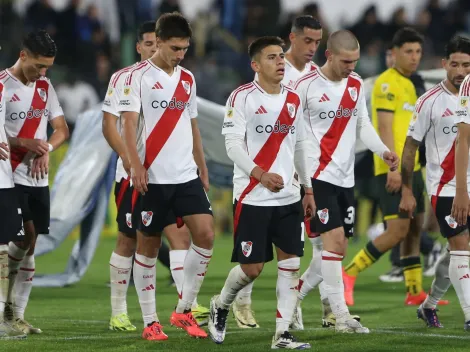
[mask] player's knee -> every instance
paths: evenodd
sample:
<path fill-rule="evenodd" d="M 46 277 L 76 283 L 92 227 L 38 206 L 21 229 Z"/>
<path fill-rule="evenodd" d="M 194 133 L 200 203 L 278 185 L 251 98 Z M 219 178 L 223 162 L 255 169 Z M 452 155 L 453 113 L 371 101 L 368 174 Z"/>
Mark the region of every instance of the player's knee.
<path fill-rule="evenodd" d="M 164 233 L 169 243 L 171 250 L 186 250 L 189 248 L 191 241 L 190 233 L 186 225 L 180 228 L 177 228 L 176 223 L 168 226 L 164 228 Z"/>
<path fill-rule="evenodd" d="M 405 219 L 398 219 L 390 221 L 387 224 L 387 229 L 385 233 L 390 234 L 390 238 L 393 238 L 395 244 L 402 242 L 407 236 L 409 231 L 409 220 Z"/>
<path fill-rule="evenodd" d="M 137 234 L 137 240 L 136 253 L 143 255 L 150 258 L 156 258 L 158 251 L 161 246 L 161 234 L 151 236 L 138 231 Z"/>
<path fill-rule="evenodd" d="M 213 247 L 214 239 L 215 235 L 212 224 L 207 224 L 207 226 L 201 227 L 200 232 L 199 230 L 197 234 L 192 234 L 192 241 L 196 246 L 207 249 L 212 249 Z"/>
<path fill-rule="evenodd" d="M 241 266 L 243 271 L 251 280 L 255 280 L 261 273 L 263 269 L 263 263 L 258 263 L 256 264 L 242 264 Z"/>
<path fill-rule="evenodd" d="M 115 250 L 116 254 L 126 257 L 130 257 L 131 256 L 135 253 L 136 249 L 136 239 L 128 235 L 124 234 L 120 232 L 118 235 L 118 237 Z"/>

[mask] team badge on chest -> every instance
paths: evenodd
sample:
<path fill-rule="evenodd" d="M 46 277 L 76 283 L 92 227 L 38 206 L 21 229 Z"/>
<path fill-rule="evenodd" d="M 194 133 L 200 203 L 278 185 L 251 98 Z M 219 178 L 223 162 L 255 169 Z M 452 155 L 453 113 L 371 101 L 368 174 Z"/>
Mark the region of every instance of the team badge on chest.
<path fill-rule="evenodd" d="M 290 117 L 293 118 L 295 117 L 296 110 L 296 106 L 293 104 L 289 103 L 285 104 L 287 105 L 287 109 Z"/>
<path fill-rule="evenodd" d="M 357 88 L 355 87 L 349 87 L 348 89 L 351 99 L 355 102 L 357 99 Z"/>
<path fill-rule="evenodd" d="M 183 87 L 185 91 L 188 95 L 190 95 L 191 87 L 190 83 L 186 81 L 181 81 Z"/>
<path fill-rule="evenodd" d="M 43 102 L 46 102 L 47 98 L 47 94 L 45 89 L 41 88 L 37 88 L 37 93 L 38 91 L 39 96 Z"/>

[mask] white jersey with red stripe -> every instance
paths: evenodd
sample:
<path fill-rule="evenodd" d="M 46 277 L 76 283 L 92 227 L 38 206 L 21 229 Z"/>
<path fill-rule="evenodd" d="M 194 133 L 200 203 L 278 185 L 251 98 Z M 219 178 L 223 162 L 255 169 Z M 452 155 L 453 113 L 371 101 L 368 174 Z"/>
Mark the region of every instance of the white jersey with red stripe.
<path fill-rule="evenodd" d="M 466 77 L 462 83 L 460 88 L 457 107 L 456 111 L 457 123 L 460 122 L 470 124 L 470 74 L 466 76 Z"/>
<path fill-rule="evenodd" d="M 421 142 L 425 137 L 426 153 L 426 184 L 429 196 L 455 197 L 455 141 L 457 133 L 456 118 L 455 109 L 457 105 L 458 97 L 452 93 L 445 87 L 444 82 L 441 82 L 429 90 L 418 99 L 415 105 L 415 110 L 409 126 L 407 136 L 411 136 L 414 140 Z M 467 174 L 470 176 L 470 168 Z"/>
<path fill-rule="evenodd" d="M 241 86 L 232 92 L 227 102 L 222 132 L 223 135 L 233 134 L 245 137 L 247 153 L 257 165 L 267 172 L 279 174 L 283 178 L 285 187 L 278 193 L 271 192 L 254 179 L 249 177 L 242 169 L 235 164 L 233 182 L 234 186 L 233 197 L 241 203 L 258 206 L 279 206 L 291 204 L 300 200 L 299 188 L 294 185 L 294 153 L 297 140 L 306 138 L 306 133 L 302 119 L 302 109 L 299 96 L 292 89 L 282 86 L 280 94 L 273 95 L 266 93 L 255 80 L 254 82 Z"/>
<path fill-rule="evenodd" d="M 10 160 L 0 160 L 0 189 L 10 188 L 14 187 L 12 171 Z M 4 143 L 8 144 L 8 141 L 5 130 L 5 114 L 6 110 L 5 97 L 5 90 L 3 82 L 0 81 L 0 143 Z"/>
<path fill-rule="evenodd" d="M 107 93 L 103 103 L 102 110 L 103 112 L 107 112 L 117 117 L 117 127 L 119 132 L 121 133 L 121 120 L 119 110 L 119 102 L 123 92 L 125 80 L 129 72 L 140 63 L 137 63 L 120 70 L 114 73 L 111 77 L 108 87 Z M 143 129 L 144 124 L 141 115 L 138 122 L 136 137 L 137 139 L 137 150 L 142 161 L 145 154 L 145 137 Z M 116 173 L 115 178 L 116 182 L 120 182 L 123 178 L 127 178 L 128 176 L 123 166 L 122 159 L 119 157 L 117 161 Z"/>
<path fill-rule="evenodd" d="M 43 77 L 28 85 L 25 85 L 11 74 L 8 70 L 0 71 L 0 81 L 5 85 L 5 106 L 6 110 L 5 123 L 6 134 L 9 137 L 47 140 L 47 126 L 48 122 L 60 116 L 63 116 L 63 112 L 58 100 L 57 95 L 49 79 Z M 34 187 L 43 187 L 48 185 L 48 178 L 37 180 L 33 179 L 30 174 L 30 168 L 35 155 L 23 148 L 12 148 L 11 155 L 11 161 L 13 172 L 14 183 Z"/>
<path fill-rule="evenodd" d="M 313 164 L 314 173 L 311 177 L 342 187 L 349 188 L 354 186 L 354 170 L 356 135 L 358 123 L 365 124 L 371 124 L 367 111 L 362 78 L 353 72 L 348 77 L 337 82 L 331 81 L 324 76 L 320 68 L 298 79 L 295 88 L 300 97 L 304 111 L 304 116 L 307 126 L 307 130 L 314 145 L 313 155 L 309 158 Z"/>
<path fill-rule="evenodd" d="M 148 169 L 149 177 L 149 183 L 156 184 L 178 184 L 185 183 L 197 178 L 197 168 L 193 156 L 193 140 L 191 119 L 197 117 L 196 85 L 194 77 L 191 72 L 179 66 L 175 67 L 173 74 L 169 75 L 158 67 L 149 59 L 139 64 L 127 74 L 124 89 L 120 98 L 119 109 L 120 113 L 128 111 L 139 113 L 143 116 L 144 132 L 146 136 L 144 166 Z"/>

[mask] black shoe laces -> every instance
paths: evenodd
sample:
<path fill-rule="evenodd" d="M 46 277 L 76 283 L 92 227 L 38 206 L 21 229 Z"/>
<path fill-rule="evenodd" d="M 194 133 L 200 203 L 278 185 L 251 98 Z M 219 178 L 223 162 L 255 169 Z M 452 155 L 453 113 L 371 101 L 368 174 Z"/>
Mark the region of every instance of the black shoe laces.
<path fill-rule="evenodd" d="M 227 317 L 229 312 L 229 310 L 221 308 L 217 308 L 216 311 L 217 311 L 216 328 L 220 331 L 225 329 Z"/>

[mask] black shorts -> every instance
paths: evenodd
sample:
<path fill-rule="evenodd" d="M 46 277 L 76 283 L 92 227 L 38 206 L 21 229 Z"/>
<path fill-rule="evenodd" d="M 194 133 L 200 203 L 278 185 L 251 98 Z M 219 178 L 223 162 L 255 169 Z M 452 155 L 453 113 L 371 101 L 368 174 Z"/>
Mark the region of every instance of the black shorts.
<path fill-rule="evenodd" d="M 459 226 L 455 220 L 451 217 L 451 213 L 454 197 L 440 197 L 432 196 L 431 203 L 437 219 L 440 229 L 441 234 L 447 239 L 457 235 L 468 229 L 470 225 L 470 216 L 467 220 L 467 225 Z"/>
<path fill-rule="evenodd" d="M 239 212 L 238 222 L 235 226 L 234 243 L 234 248 L 232 254 L 232 262 L 238 262 L 242 264 L 265 263 L 273 260 L 273 253 L 272 244 L 273 244 L 287 254 L 297 255 L 299 257 L 303 257 L 304 239 L 304 234 L 302 225 L 303 221 L 301 201 L 292 204 L 283 206 L 256 206 L 244 204 L 240 204 L 241 208 Z M 235 214 L 238 202 L 235 202 L 233 209 Z"/>
<path fill-rule="evenodd" d="M 17 190 L 14 188 L 8 188 L 6 189 L 0 189 L 0 220 L 1 228 L 0 235 L 0 244 L 6 244 L 11 241 L 23 241 L 23 232 L 20 232 L 22 225 L 21 210 L 18 199 Z"/>
<path fill-rule="evenodd" d="M 399 211 L 399 206 L 401 199 L 401 192 L 394 193 L 390 193 L 386 191 L 387 174 L 382 174 L 375 177 L 377 194 L 379 195 L 379 206 L 383 216 L 384 221 L 400 218 L 410 218 L 408 213 Z M 416 200 L 417 206 L 414 214 L 420 214 L 425 212 L 425 183 L 421 171 L 416 171 L 413 173 L 412 186 L 413 194 Z"/>
<path fill-rule="evenodd" d="M 34 187 L 15 184 L 15 188 L 17 191 L 19 201 L 22 212 L 22 216 L 23 222 L 33 221 L 36 234 L 49 234 L 50 218 L 50 195 L 48 186 L 42 187 Z"/>
<path fill-rule="evenodd" d="M 116 182 L 115 189 L 115 199 L 117 210 L 117 215 L 116 219 L 118 226 L 118 231 L 131 238 L 136 238 L 136 231 L 132 223 L 138 223 L 140 217 L 140 213 L 136 207 L 140 194 L 134 191 L 134 189 L 130 184 L 130 180 L 122 178 L 120 182 Z M 176 217 L 172 211 L 169 211 L 164 228 L 165 227 L 176 223 Z"/>
<path fill-rule="evenodd" d="M 315 179 L 312 179 L 312 183 L 315 201 L 317 209 L 317 213 L 311 224 L 311 232 L 321 234 L 332 230 L 343 226 L 346 237 L 353 237 L 355 217 L 355 210 L 354 187 L 346 188 L 334 185 L 330 183 Z"/>
<path fill-rule="evenodd" d="M 207 214 L 212 215 L 212 208 L 208 197 L 203 187 L 201 180 L 198 176 L 197 178 L 188 182 L 180 184 L 148 184 L 148 192 L 143 196 L 139 196 L 136 209 L 133 214 L 137 214 L 136 221 L 138 230 L 150 235 L 161 233 L 164 228 L 168 226 L 170 218 L 174 217 L 174 224 L 176 221 L 176 217 L 181 217 L 199 214 Z"/>

